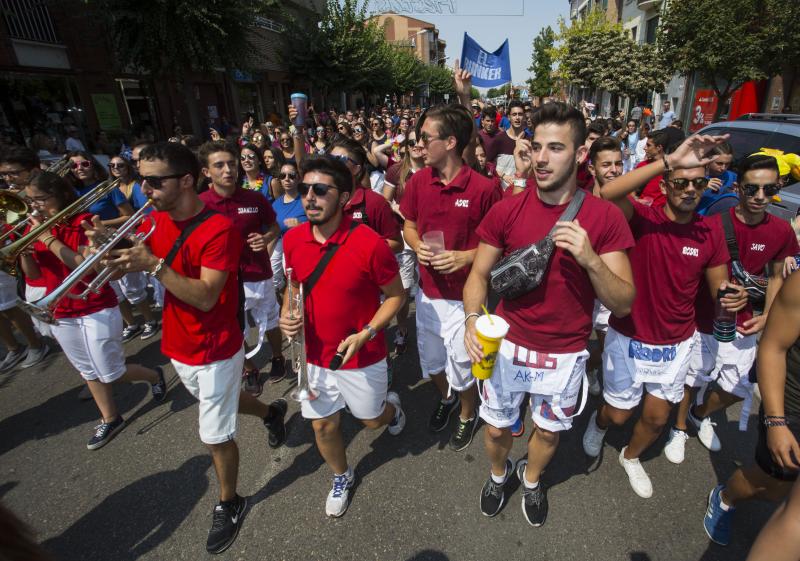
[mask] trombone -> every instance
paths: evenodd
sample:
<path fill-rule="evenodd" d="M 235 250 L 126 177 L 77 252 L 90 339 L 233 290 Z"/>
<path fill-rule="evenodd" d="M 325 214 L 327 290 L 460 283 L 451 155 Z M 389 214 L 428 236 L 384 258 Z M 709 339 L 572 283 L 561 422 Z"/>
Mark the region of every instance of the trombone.
<path fill-rule="evenodd" d="M 102 243 L 95 252 L 81 262 L 61 283 L 55 290 L 46 296 L 34 302 L 27 302 L 20 299 L 17 303 L 18 307 L 38 320 L 51 324 L 57 323 L 54 317 L 54 311 L 60 300 L 66 296 L 73 299 L 86 299 L 93 293 L 98 293 L 117 271 L 116 267 L 108 266 L 102 269 L 92 281 L 85 283 L 84 278 L 94 270 L 95 266 L 107 257 L 108 253 L 121 243 L 132 239 L 142 241 L 150 237 L 155 232 L 155 221 L 153 217 L 146 214 L 146 210 L 151 206 L 152 201 L 147 201 L 143 206 L 106 239 Z M 150 229 L 143 233 L 133 234 L 148 219 L 151 224 Z M 84 282 L 86 286 L 85 290 L 78 294 L 71 293 L 72 289 L 80 282 Z"/>
<path fill-rule="evenodd" d="M 310 386 L 307 366 L 304 331 L 303 325 L 298 334 L 290 339 L 290 354 L 293 370 L 297 376 L 297 387 L 291 392 L 291 398 L 298 402 L 315 400 L 318 396 Z M 288 299 L 288 303 L 291 319 L 304 318 L 304 299 L 302 282 L 300 284 L 298 293 L 295 293 L 292 282 L 293 268 L 286 268 Z"/>

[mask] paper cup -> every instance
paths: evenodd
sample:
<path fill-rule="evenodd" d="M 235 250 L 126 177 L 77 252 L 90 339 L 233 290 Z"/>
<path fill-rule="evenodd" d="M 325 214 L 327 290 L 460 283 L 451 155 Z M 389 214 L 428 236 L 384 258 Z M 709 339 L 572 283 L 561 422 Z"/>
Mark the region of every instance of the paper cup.
<path fill-rule="evenodd" d="M 502 318 L 496 315 L 491 315 L 491 321 L 486 315 L 482 315 L 477 319 L 476 324 L 477 338 L 482 346 L 484 357 L 480 362 L 472 365 L 472 374 L 476 379 L 485 380 L 491 377 L 500 345 L 509 330 L 509 324 Z"/>

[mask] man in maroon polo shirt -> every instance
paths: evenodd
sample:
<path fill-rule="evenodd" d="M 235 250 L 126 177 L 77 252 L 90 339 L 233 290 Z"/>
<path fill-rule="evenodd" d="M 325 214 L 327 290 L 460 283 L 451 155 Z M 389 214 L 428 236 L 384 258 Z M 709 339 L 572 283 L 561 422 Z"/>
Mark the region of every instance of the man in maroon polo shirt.
<path fill-rule="evenodd" d="M 476 413 L 478 396 L 468 357 L 458 334 L 463 325 L 462 291 L 479 242 L 476 229 L 493 204 L 501 199 L 501 191 L 496 182 L 477 173 L 463 162 L 461 154 L 471 140 L 473 124 L 466 109 L 458 106 L 440 106 L 428 110 L 420 128 L 419 139 L 425 148 L 425 168 L 416 173 L 408 180 L 400 206 L 401 214 L 405 217 L 404 236 L 406 242 L 417 254 L 420 267 L 420 287 L 416 299 L 417 342 L 423 377 L 431 377 L 441 396 L 429 422 L 429 429 L 439 432 L 445 428 L 460 399 L 461 405 L 459 423 L 450 440 L 450 448 L 462 451 L 471 443 L 478 421 Z"/>
<path fill-rule="evenodd" d="M 617 315 L 627 314 L 635 296 L 627 250 L 634 242 L 622 213 L 612 204 L 587 194 L 573 222 L 558 221 L 577 192 L 576 175 L 578 163 L 585 158 L 585 126 L 582 114 L 562 103 L 548 103 L 532 117 L 535 130 L 528 166 L 520 168 L 519 175 L 536 175 L 536 185 L 513 197 L 494 205 L 477 230 L 480 242 L 470 275 L 464 288 L 465 344 L 473 363 L 483 359 L 483 350 L 476 337 L 475 323 L 487 296 L 490 271 L 503 256 L 542 240 L 558 224 L 553 236 L 556 247 L 540 286 L 512 300 L 501 299 L 496 313 L 510 324 L 510 330 L 501 345 L 492 376 L 482 384 L 480 415 L 487 423 L 485 443 L 492 471 L 481 492 L 481 512 L 488 517 L 496 515 L 505 502 L 505 485 L 515 467 L 509 456 L 512 445 L 511 427 L 518 422 L 521 404 L 529 393 L 534 429 L 528 444 L 528 459 L 517 462 L 516 471 L 522 486 L 522 509 L 527 522 L 535 527 L 544 524 L 548 508 L 546 490 L 539 477 L 556 452 L 560 432 L 571 429 L 573 417 L 579 414 L 587 398 L 579 398 L 580 390 L 586 387 L 585 366 L 588 355 L 586 348 L 592 328 L 592 313 L 595 296 Z"/>
<path fill-rule="evenodd" d="M 278 324 L 279 309 L 271 281 L 272 271 L 267 250 L 268 244 L 278 237 L 280 231 L 273 208 L 260 193 L 246 190 L 238 186 L 238 157 L 233 148 L 221 141 L 204 143 L 198 152 L 203 175 L 210 180 L 209 189 L 201 194 L 200 198 L 207 207 L 228 217 L 238 229 L 244 242 L 240 263 L 240 274 L 245 296 L 244 311 L 251 313 L 259 329 L 259 337 L 263 339 L 265 332 L 272 348 L 271 383 L 284 379 L 285 371 L 281 334 Z M 244 365 L 245 389 L 257 397 L 261 392 L 260 372 L 252 359 L 246 358 Z"/>
<path fill-rule="evenodd" d="M 309 389 L 317 397 L 301 402 L 302 417 L 311 419 L 319 451 L 334 474 L 332 488 L 326 500 L 326 515 L 334 517 L 342 516 L 347 510 L 350 490 L 355 483 L 355 475 L 348 462 L 340 428 L 340 410 L 345 407 L 368 428 L 376 429 L 385 426 L 391 435 L 399 435 L 406 423 L 398 394 L 388 391 L 387 354 L 383 331 L 406 300 L 394 255 L 382 238 L 369 228 L 354 222 L 341 211 L 352 194 L 353 184 L 351 173 L 342 161 L 329 156 L 313 156 L 303 160 L 301 167 L 302 180 L 298 188 L 309 221 L 290 230 L 284 237 L 284 254 L 287 271 L 291 269 L 295 295 L 303 285 L 304 315 L 300 317 L 286 290 L 280 324 L 287 337 L 294 338 L 303 328 Z M 333 247 L 337 248 L 314 284 L 308 285 L 323 256 Z M 339 366 L 331 363 L 338 356 Z"/>
<path fill-rule="evenodd" d="M 487 106 L 481 112 L 481 129 L 478 134 L 481 138 L 486 155 L 487 161 L 495 163 L 498 155 L 503 154 L 513 154 L 516 141 L 509 136 L 504 130 L 499 129 L 497 122 L 497 113 L 495 108 Z"/>
<path fill-rule="evenodd" d="M 644 499 L 652 496 L 652 484 L 638 458 L 656 441 L 666 425 L 673 405 L 681 401 L 695 338 L 695 301 L 703 279 L 707 281 L 712 298 L 717 298 L 719 290 L 731 289 L 732 293 L 721 298 L 723 307 L 732 311 L 742 309 L 746 303 L 746 291 L 728 282 L 727 264 L 729 257 L 719 217 L 705 218 L 694 213 L 706 184 L 705 165 L 712 161 L 706 154 L 727 137 L 696 135 L 688 139 L 672 154 L 609 182 L 601 189 L 601 197 L 616 203 L 625 214 L 637 243 L 629 253 L 637 294 L 629 317 L 610 319 L 603 357 L 604 387 L 604 404 L 592 415 L 583 438 L 584 451 L 591 457 L 599 456 L 605 433 L 611 425 L 622 426 L 643 400 L 643 409 L 628 445 L 622 448 L 619 460 L 635 493 Z M 663 174 L 661 189 L 667 201 L 665 206 L 646 206 L 630 199 L 629 195 L 654 177 Z"/>

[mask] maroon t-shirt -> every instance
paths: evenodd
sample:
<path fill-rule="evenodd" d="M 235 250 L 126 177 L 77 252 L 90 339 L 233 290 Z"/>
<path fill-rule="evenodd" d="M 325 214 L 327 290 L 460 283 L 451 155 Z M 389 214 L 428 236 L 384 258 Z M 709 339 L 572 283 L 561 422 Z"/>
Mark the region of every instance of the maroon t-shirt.
<path fill-rule="evenodd" d="M 476 229 L 493 204 L 501 199 L 501 191 L 496 182 L 479 174 L 466 165 L 462 165 L 457 175 L 448 185 L 444 185 L 440 179 L 437 171 L 430 167 L 423 168 L 408 179 L 400 206 L 401 212 L 406 219 L 415 223 L 420 239 L 427 231 L 440 230 L 444 232 L 445 249 L 461 251 L 475 249 L 480 241 Z M 430 267 L 420 266 L 420 284 L 425 295 L 434 299 L 463 300 L 463 289 L 471 267 L 466 267 L 451 274 L 441 274 Z"/>
<path fill-rule="evenodd" d="M 663 207 L 651 207 L 632 201 L 634 212 L 629 224 L 637 245 L 629 252 L 636 292 L 631 314 L 623 318 L 610 317 L 609 325 L 622 334 L 648 344 L 661 345 L 674 344 L 689 338 L 695 330 L 695 303 L 706 269 L 727 263 L 729 257 L 719 216 L 707 218 L 695 215 L 690 223 L 684 224 L 675 223 L 667 217 Z"/>
<path fill-rule="evenodd" d="M 747 272 L 754 275 L 765 275 L 765 269 L 772 261 L 782 261 L 787 257 L 800 252 L 796 236 L 789 223 L 767 213 L 763 221 L 755 225 L 748 225 L 735 217 L 735 207 L 729 210 L 733 225 L 741 262 Z M 701 333 L 712 334 L 715 305 L 705 281 L 698 294 L 696 309 L 697 328 Z M 737 314 L 737 325 L 741 326 L 746 321 L 753 317 L 753 308 L 749 305 Z M 729 275 L 732 279 L 732 271 L 729 261 Z"/>
<path fill-rule="evenodd" d="M 494 134 L 490 135 L 481 129 L 479 132 L 488 162 L 494 162 L 499 154 L 513 154 L 516 145 L 516 141 L 510 138 L 506 132 L 502 130 L 497 130 Z"/>
<path fill-rule="evenodd" d="M 588 274 L 567 251 L 556 248 L 542 283 L 534 290 L 514 300 L 501 300 L 496 313 L 510 323 L 509 341 L 535 351 L 547 353 L 572 353 L 585 349 L 592 327 L 592 313 L 596 295 Z M 503 256 L 538 241 L 546 236 L 569 205 L 546 205 L 539 198 L 537 189 L 532 187 L 495 205 L 480 224 L 477 233 L 483 243 L 503 249 Z M 625 250 L 634 246 L 633 236 L 620 209 L 607 201 L 588 196 L 584 200 L 576 218 L 587 232 L 592 247 L 598 255 Z"/>
<path fill-rule="evenodd" d="M 400 227 L 388 202 L 385 198 L 369 189 L 363 188 L 356 188 L 344 209 L 344 214 L 352 218 L 355 222 L 365 224 L 375 231 L 384 239 L 400 239 Z"/>
<path fill-rule="evenodd" d="M 241 238 L 244 243 L 240 263 L 240 274 L 243 281 L 248 282 L 254 282 L 266 280 L 272 278 L 273 274 L 271 267 L 269 254 L 266 250 L 258 252 L 253 251 L 247 241 L 248 236 L 252 233 L 264 234 L 276 221 L 276 215 L 268 201 L 260 192 L 247 190 L 239 186 L 230 197 L 222 197 L 212 187 L 198 196 L 207 207 L 229 218 L 241 234 Z"/>
<path fill-rule="evenodd" d="M 666 196 L 661 192 L 660 184 L 663 178 L 663 175 L 658 175 L 649 181 L 638 198 L 652 201 L 651 206 L 664 206 L 666 203 Z M 654 162 L 646 161 L 638 163 L 635 169 L 651 164 Z"/>

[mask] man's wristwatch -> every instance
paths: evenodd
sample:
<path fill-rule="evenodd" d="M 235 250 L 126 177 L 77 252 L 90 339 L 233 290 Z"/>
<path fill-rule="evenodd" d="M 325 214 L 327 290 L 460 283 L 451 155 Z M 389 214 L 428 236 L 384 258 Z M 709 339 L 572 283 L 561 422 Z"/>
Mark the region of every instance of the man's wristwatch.
<path fill-rule="evenodd" d="M 377 332 L 370 324 L 366 324 L 362 329 L 368 331 L 370 335 L 368 340 L 372 340 L 377 336 Z"/>

